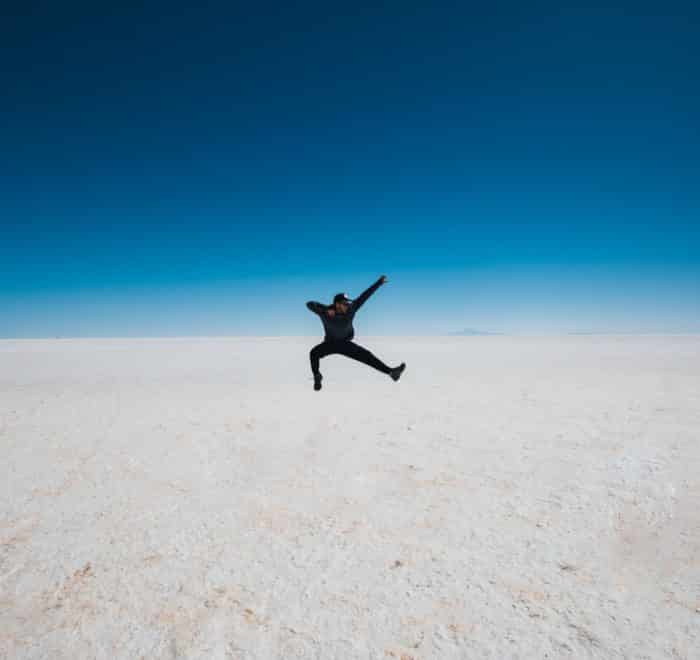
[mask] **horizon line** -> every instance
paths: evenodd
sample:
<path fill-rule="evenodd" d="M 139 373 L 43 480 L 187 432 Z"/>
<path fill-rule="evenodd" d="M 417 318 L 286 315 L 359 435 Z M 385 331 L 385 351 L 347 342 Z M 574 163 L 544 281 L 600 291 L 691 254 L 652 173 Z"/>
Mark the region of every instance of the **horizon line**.
<path fill-rule="evenodd" d="M 579 331 L 557 332 L 488 332 L 469 334 L 463 334 L 459 332 L 408 334 L 364 334 L 365 338 L 398 338 L 427 337 L 459 339 L 484 339 L 510 337 L 571 337 L 594 336 L 695 336 L 700 335 L 700 330 L 680 331 L 624 331 Z M 230 335 L 80 335 L 50 336 L 46 335 L 36 336 L 0 336 L 0 341 L 52 341 L 75 340 L 143 340 L 224 339 L 269 339 L 302 338 L 324 340 L 317 335 L 295 334 L 234 334 Z"/>

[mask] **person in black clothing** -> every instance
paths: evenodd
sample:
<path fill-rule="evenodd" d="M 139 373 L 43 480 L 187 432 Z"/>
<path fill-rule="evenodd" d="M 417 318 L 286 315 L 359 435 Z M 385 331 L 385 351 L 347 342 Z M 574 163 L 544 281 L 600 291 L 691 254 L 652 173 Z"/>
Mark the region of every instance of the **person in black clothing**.
<path fill-rule="evenodd" d="M 322 376 L 319 369 L 319 362 L 321 358 L 331 354 L 341 354 L 361 362 L 391 376 L 394 381 L 398 381 L 405 367 L 405 363 L 393 368 L 389 367 L 368 350 L 351 341 L 354 337 L 353 319 L 357 311 L 378 288 L 387 281 L 386 276 L 382 276 L 358 297 L 352 301 L 343 293 L 338 293 L 334 298 L 332 306 L 313 301 L 305 303 L 309 310 L 319 315 L 324 326 L 325 334 L 324 341 L 311 349 L 310 354 L 311 369 L 314 377 L 314 389 L 318 391 L 321 387 Z"/>

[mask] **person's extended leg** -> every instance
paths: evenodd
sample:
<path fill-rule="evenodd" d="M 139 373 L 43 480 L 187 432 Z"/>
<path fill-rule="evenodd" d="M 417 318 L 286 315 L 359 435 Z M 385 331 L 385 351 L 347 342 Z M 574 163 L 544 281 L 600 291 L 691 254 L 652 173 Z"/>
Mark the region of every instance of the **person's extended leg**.
<path fill-rule="evenodd" d="M 393 370 L 372 353 L 363 347 L 351 341 L 346 341 L 339 344 L 335 351 L 346 356 L 359 361 L 380 371 L 386 374 L 390 374 Z"/>

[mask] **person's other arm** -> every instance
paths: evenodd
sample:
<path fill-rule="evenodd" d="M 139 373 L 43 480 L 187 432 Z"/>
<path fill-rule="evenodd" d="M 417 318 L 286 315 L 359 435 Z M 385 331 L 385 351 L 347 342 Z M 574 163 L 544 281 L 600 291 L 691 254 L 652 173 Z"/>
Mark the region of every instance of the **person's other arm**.
<path fill-rule="evenodd" d="M 323 314 L 326 309 L 326 305 L 315 301 L 309 301 L 305 304 L 309 310 L 319 315 Z"/>
<path fill-rule="evenodd" d="M 353 303 L 353 310 L 357 311 L 367 300 L 380 286 L 386 282 L 386 276 L 381 276 L 379 279 L 355 299 Z"/>

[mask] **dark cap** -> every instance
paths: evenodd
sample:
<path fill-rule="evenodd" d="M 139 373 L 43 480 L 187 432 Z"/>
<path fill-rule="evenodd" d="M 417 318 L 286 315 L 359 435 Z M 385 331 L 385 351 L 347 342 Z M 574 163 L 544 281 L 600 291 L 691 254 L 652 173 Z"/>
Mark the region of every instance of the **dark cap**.
<path fill-rule="evenodd" d="M 347 297 L 345 293 L 339 293 L 334 296 L 333 302 L 334 304 L 340 302 L 349 303 L 347 304 L 352 303 L 351 299 Z"/>

